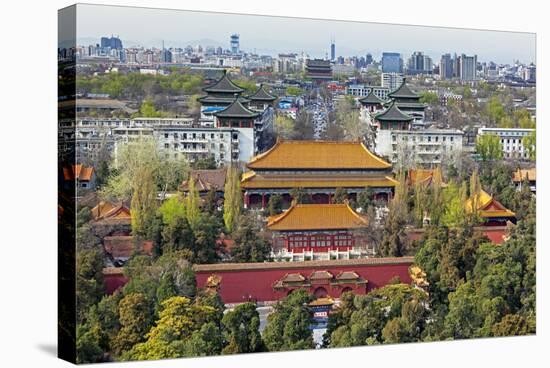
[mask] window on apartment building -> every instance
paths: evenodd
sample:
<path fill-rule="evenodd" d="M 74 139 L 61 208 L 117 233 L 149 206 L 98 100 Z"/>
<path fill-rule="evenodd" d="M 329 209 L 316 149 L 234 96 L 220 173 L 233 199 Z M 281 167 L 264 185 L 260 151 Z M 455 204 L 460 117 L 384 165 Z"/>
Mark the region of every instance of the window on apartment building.
<path fill-rule="evenodd" d="M 183 133 L 183 139 L 187 139 L 187 133 Z"/>
<path fill-rule="evenodd" d="M 436 143 L 437 142 L 439 141 L 439 137 L 437 135 L 435 138 Z"/>
<path fill-rule="evenodd" d="M 454 137 L 450 137 L 450 141 L 453 142 L 454 141 Z"/>
<path fill-rule="evenodd" d="M 215 135 L 214 133 L 211 133 L 211 139 L 214 139 Z"/>
<path fill-rule="evenodd" d="M 444 137 L 446 136 L 442 137 L 442 141 L 445 142 L 446 142 L 446 137 Z"/>
<path fill-rule="evenodd" d="M 196 139 L 196 133 L 193 133 L 192 136 L 193 139 Z"/>
<path fill-rule="evenodd" d="M 202 139 L 205 139 L 206 138 L 206 134 L 204 133 L 202 133 Z"/>
<path fill-rule="evenodd" d="M 178 133 L 174 133 L 174 138 L 178 139 L 176 138 L 178 138 Z"/>
<path fill-rule="evenodd" d="M 169 148 L 169 144 L 167 143 L 165 143 L 164 146 L 165 149 L 168 149 Z"/>
<path fill-rule="evenodd" d="M 166 132 L 164 135 L 165 138 L 168 138 L 169 136 L 168 132 L 167 134 Z"/>

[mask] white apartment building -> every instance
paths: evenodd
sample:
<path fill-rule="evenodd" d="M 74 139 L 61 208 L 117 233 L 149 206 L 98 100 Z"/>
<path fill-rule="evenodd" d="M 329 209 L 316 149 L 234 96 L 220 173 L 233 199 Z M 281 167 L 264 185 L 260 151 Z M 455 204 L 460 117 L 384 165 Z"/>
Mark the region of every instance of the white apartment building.
<path fill-rule="evenodd" d="M 134 138 L 147 137 L 153 137 L 157 140 L 159 149 L 172 153 L 177 156 L 181 154 L 185 155 L 190 162 L 213 155 L 218 164 L 226 163 L 247 162 L 254 156 L 254 128 L 202 128 L 167 126 L 158 126 L 153 128 L 149 127 L 124 127 L 112 129 L 115 140 L 115 155 L 121 144 L 125 144 Z"/>
<path fill-rule="evenodd" d="M 395 165 L 401 165 L 405 167 L 410 167 L 417 165 L 428 167 L 439 165 L 445 160 L 453 160 L 462 152 L 463 146 L 463 132 L 459 130 L 443 129 L 426 129 L 424 130 L 378 130 L 376 138 L 376 145 L 375 150 L 379 155 L 387 157 Z"/>
<path fill-rule="evenodd" d="M 480 128 L 478 131 L 478 135 L 495 135 L 499 136 L 502 145 L 504 158 L 518 159 L 525 160 L 529 159 L 529 154 L 523 145 L 523 139 L 533 133 L 536 129 L 510 128 Z"/>
<path fill-rule="evenodd" d="M 75 131 L 76 135 L 77 155 L 82 158 L 94 159 L 94 153 L 105 143 L 108 151 L 114 151 L 116 156 L 117 147 L 133 138 L 145 136 L 154 136 L 158 140 L 159 148 L 168 148 L 176 154 L 185 154 L 190 161 L 212 154 L 218 163 L 226 163 L 239 161 L 248 162 L 255 153 L 256 132 L 254 128 L 230 128 L 194 127 L 192 118 L 137 118 L 131 119 L 103 118 L 79 118 L 76 122 Z"/>
<path fill-rule="evenodd" d="M 388 88 L 390 92 L 395 90 L 399 87 L 400 87 L 403 82 L 405 76 L 401 73 L 390 72 L 392 73 L 382 73 L 381 78 L 381 83 L 382 87 Z"/>
<path fill-rule="evenodd" d="M 347 86 L 346 90 L 346 94 L 358 97 L 363 97 L 368 95 L 372 90 L 374 94 L 381 99 L 386 100 L 389 93 L 390 89 L 386 87 L 376 86 L 369 86 L 361 84 L 351 85 Z"/>

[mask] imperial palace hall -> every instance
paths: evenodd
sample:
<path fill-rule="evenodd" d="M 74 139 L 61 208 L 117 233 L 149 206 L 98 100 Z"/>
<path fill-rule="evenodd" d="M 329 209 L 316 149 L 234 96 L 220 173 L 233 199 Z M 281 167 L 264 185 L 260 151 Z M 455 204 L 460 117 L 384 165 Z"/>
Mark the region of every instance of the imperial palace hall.
<path fill-rule="evenodd" d="M 250 170 L 242 174 L 241 187 L 244 192 L 244 203 L 246 207 L 258 207 L 265 208 L 271 195 L 277 194 L 281 195 L 287 208 L 292 201 L 291 192 L 298 189 L 302 190 L 309 195 L 312 203 L 323 204 L 332 203 L 332 198 L 337 188 L 342 188 L 346 190 L 350 199 L 354 199 L 357 193 L 369 188 L 372 192 L 375 200 L 389 200 L 397 183 L 392 177 L 392 165 L 370 152 L 361 142 L 323 141 L 283 141 L 279 140 L 271 149 L 254 157 L 246 166 Z"/>
<path fill-rule="evenodd" d="M 342 259 L 360 258 L 374 255 L 374 248 L 369 246 L 365 233 L 369 219 L 357 213 L 347 204 L 293 204 L 289 209 L 280 214 L 268 218 L 267 228 L 272 234 L 272 252 L 275 259 L 291 261 Z"/>

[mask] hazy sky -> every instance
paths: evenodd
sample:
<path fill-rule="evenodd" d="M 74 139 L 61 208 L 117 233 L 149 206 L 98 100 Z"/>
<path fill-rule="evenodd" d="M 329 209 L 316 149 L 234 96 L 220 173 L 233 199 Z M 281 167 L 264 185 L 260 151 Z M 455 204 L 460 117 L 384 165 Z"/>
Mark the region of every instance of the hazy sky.
<path fill-rule="evenodd" d="M 181 47 L 198 44 L 229 47 L 229 36 L 233 33 L 240 34 L 241 50 L 273 55 L 280 52 L 305 52 L 314 57 L 323 57 L 330 52 L 330 40 L 335 39 L 337 56 L 363 56 L 369 51 L 377 60 L 383 51 L 401 52 L 405 61 L 413 51 L 424 51 L 437 63 L 442 53 L 477 54 L 479 61 L 494 61 L 498 63 L 512 63 L 515 59 L 527 63 L 535 61 L 535 34 L 529 33 L 490 31 L 384 24 L 241 15 L 234 15 L 187 11 L 91 5 L 79 4 L 77 11 L 77 32 L 79 44 L 99 43 L 100 36 L 119 35 L 125 47 L 137 45 L 160 47 L 163 39 L 166 47 Z"/>

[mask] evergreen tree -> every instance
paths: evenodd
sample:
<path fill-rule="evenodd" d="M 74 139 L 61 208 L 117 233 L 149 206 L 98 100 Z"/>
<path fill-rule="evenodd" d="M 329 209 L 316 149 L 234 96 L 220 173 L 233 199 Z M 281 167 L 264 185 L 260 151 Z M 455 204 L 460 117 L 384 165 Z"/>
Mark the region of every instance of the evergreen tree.
<path fill-rule="evenodd" d="M 262 262 L 268 260 L 271 250 L 271 243 L 263 236 L 263 232 L 258 221 L 253 214 L 247 214 L 245 215 L 241 215 L 236 229 L 232 235 L 235 245 L 231 250 L 231 255 L 234 261 L 239 262 Z"/>
<path fill-rule="evenodd" d="M 270 196 L 268 203 L 268 212 L 269 216 L 273 216 L 281 213 L 283 208 L 283 199 L 281 195 L 277 194 L 274 194 Z"/>
<path fill-rule="evenodd" d="M 311 300 L 311 296 L 304 290 L 297 290 L 279 302 L 274 307 L 274 312 L 268 316 L 267 324 L 263 334 L 265 344 L 269 351 L 280 351 L 310 349 L 314 347 L 312 332 L 310 328 L 312 321 L 312 315 L 307 305 Z"/>
<path fill-rule="evenodd" d="M 336 188 L 333 199 L 333 203 L 338 204 L 343 204 L 348 199 L 348 195 L 347 191 L 343 188 L 339 187 L 340 188 Z"/>
<path fill-rule="evenodd" d="M 227 312 L 223 317 L 222 322 L 225 340 L 227 341 L 227 345 L 223 350 L 223 354 L 233 354 L 257 352 L 265 350 L 259 330 L 260 320 L 258 312 L 255 304 L 249 302 L 237 306 L 232 310 Z"/>

